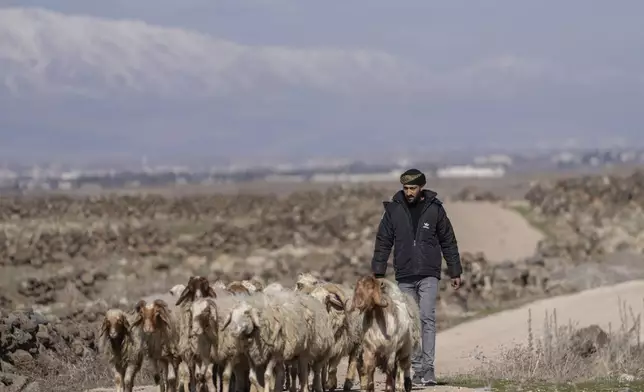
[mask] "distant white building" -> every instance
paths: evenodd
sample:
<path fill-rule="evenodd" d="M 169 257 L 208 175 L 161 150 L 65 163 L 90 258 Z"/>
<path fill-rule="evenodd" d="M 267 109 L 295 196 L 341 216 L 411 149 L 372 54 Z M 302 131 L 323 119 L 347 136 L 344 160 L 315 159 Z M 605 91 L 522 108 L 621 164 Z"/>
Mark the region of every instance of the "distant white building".
<path fill-rule="evenodd" d="M 438 169 L 436 173 L 437 177 L 442 178 L 499 178 L 505 176 L 505 170 L 502 166 L 494 167 L 482 167 L 470 165 L 458 165 L 456 166 L 451 166 Z"/>

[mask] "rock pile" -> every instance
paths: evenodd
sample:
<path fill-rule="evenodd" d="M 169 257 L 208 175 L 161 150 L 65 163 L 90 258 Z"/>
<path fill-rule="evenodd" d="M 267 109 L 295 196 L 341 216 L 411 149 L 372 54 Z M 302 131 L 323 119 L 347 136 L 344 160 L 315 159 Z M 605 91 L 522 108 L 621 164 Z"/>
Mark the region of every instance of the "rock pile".
<path fill-rule="evenodd" d="M 589 176 L 559 180 L 551 183 L 538 183 L 529 190 L 525 197 L 531 204 L 536 219 L 549 222 L 551 233 L 541 246 L 540 253 L 547 257 L 563 257 L 578 262 L 595 259 L 599 256 L 610 253 L 624 251 L 639 253 L 644 253 L 644 171 L 637 171 L 628 176 Z"/>
<path fill-rule="evenodd" d="M 490 191 L 480 189 L 474 186 L 469 186 L 464 188 L 453 196 L 452 199 L 456 201 L 483 201 L 494 202 L 501 201 L 502 197 L 499 196 Z"/>
<path fill-rule="evenodd" d="M 85 358 L 95 357 L 97 351 L 94 325 L 60 321 L 56 317 L 47 316 L 29 309 L 21 311 L 8 311 L 0 308 L 0 384 L 15 390 L 39 390 L 37 384 L 27 385 L 36 377 L 45 377 L 59 373 L 67 366 L 72 365 Z"/>

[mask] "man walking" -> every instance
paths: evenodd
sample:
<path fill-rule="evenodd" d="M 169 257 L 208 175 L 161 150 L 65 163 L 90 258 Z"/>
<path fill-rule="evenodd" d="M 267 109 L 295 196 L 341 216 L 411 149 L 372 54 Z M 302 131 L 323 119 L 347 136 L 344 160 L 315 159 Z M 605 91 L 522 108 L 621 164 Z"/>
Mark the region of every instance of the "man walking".
<path fill-rule="evenodd" d="M 436 385 L 434 365 L 436 330 L 435 309 L 441 275 L 442 257 L 445 258 L 452 287 L 457 290 L 461 285 L 462 268 L 455 233 L 441 201 L 436 198 L 437 193 L 423 188 L 426 183 L 425 175 L 417 169 L 410 169 L 402 174 L 400 178 L 403 189 L 397 192 L 390 201 L 383 202 L 385 209 L 381 219 L 376 237 L 373 257 L 371 265 L 374 276 L 382 279 L 386 273 L 388 259 L 393 246 L 394 250 L 393 264 L 395 272 L 395 278 L 401 290 L 411 295 L 419 305 L 420 313 L 422 346 L 412 359 L 413 375 L 412 383 L 419 386 Z"/>

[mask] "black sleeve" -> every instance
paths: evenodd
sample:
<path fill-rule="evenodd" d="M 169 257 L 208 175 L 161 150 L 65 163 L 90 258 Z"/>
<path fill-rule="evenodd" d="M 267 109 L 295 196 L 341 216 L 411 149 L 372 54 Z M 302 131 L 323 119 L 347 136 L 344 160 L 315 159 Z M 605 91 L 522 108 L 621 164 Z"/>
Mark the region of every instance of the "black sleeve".
<path fill-rule="evenodd" d="M 389 212 L 386 209 L 382 216 L 376 236 L 374 249 L 374 253 L 371 264 L 373 274 L 377 277 L 384 277 L 387 269 L 387 262 L 393 246 L 394 238 L 394 231 Z"/>
<path fill-rule="evenodd" d="M 451 223 L 443 206 L 438 204 L 438 210 L 437 233 L 443 255 L 446 261 L 448 271 L 448 275 L 452 278 L 459 277 L 462 273 L 462 267 L 456 237 Z"/>

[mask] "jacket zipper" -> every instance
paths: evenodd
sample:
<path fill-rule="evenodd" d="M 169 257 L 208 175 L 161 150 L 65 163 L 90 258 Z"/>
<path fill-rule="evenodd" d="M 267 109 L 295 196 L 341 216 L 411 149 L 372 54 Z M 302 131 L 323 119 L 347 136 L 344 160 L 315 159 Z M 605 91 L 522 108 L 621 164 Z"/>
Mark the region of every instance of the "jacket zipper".
<path fill-rule="evenodd" d="M 403 206 L 408 217 L 408 221 L 413 232 L 413 230 L 414 230 L 412 217 L 410 212 L 407 206 L 403 203 L 400 203 L 404 205 Z M 431 203 L 431 201 L 427 201 L 424 205 L 419 218 L 419 223 L 420 225 L 420 220 L 428 207 Z M 419 230 L 420 229 L 416 228 L 414 235 L 413 247 L 416 247 Z"/>

